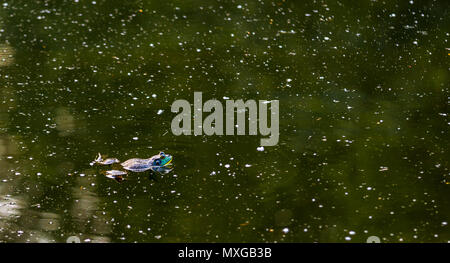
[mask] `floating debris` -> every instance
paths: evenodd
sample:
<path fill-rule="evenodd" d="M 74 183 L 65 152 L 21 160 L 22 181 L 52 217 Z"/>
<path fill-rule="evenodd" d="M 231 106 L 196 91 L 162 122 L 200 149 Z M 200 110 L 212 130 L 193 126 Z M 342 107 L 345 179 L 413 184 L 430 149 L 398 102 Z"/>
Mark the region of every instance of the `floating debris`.
<path fill-rule="evenodd" d="M 388 171 L 389 168 L 384 166 L 380 166 L 379 171 Z"/>

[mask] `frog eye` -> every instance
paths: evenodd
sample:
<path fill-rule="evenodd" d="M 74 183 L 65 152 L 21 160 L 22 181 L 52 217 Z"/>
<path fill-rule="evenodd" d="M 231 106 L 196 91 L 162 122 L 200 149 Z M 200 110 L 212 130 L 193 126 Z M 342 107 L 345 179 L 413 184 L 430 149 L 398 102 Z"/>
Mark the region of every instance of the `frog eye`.
<path fill-rule="evenodd" d="M 154 164 L 157 165 L 161 165 L 161 161 L 162 160 L 158 159 L 156 160 L 155 160 Z"/>
<path fill-rule="evenodd" d="M 160 152 L 160 156 L 163 157 L 165 157 L 165 153 L 164 152 Z"/>

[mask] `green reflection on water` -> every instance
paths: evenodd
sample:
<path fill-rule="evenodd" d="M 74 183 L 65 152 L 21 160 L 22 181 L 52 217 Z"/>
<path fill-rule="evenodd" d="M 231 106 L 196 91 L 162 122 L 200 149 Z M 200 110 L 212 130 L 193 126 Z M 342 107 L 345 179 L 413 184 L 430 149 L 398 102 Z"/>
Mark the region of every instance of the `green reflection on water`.
<path fill-rule="evenodd" d="M 91 1 L 9 1 L 0 8 L 0 80 L 0 242 L 62 242 L 74 235 L 91 242 L 232 242 L 363 242 L 372 234 L 381 237 L 383 242 L 445 242 L 449 241 L 448 146 L 448 51 L 449 3 L 429 1 L 386 3 L 369 1 L 360 3 L 322 1 L 302 5 L 296 1 L 234 3 L 226 1 L 210 1 L 202 6 L 195 1 Z M 280 100 L 280 143 L 257 152 L 260 136 L 173 136 L 170 129 L 172 102 L 179 98 L 193 102 L 193 91 L 202 91 L 204 99 Z M 131 175 L 123 184 L 107 179 L 99 168 L 88 165 L 98 152 L 124 160 L 135 157 L 150 157 L 161 150 L 174 156 L 175 171 L 164 176 L 147 173 Z"/>

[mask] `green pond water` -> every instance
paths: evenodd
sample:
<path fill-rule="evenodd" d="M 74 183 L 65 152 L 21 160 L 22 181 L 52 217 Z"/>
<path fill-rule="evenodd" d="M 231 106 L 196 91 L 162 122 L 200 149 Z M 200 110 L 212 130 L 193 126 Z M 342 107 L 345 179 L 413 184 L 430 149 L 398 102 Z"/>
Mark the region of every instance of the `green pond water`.
<path fill-rule="evenodd" d="M 449 242 L 450 193 L 449 172 L 449 116 L 450 2 L 446 1 L 218 1 L 84 1 L 24 1 L 6 0 L 0 5 L 0 242 L 65 242 L 69 236 L 77 236 L 84 242 L 365 242 L 369 236 L 377 236 L 384 242 Z M 171 132 L 172 103 L 180 98 L 193 102 L 195 91 L 203 92 L 203 100 L 217 99 L 225 104 L 225 99 L 280 100 L 279 143 L 275 146 L 259 148 L 261 135 L 176 136 Z M 160 151 L 173 155 L 174 170 L 165 175 L 149 172 L 130 174 L 122 184 L 105 177 L 104 168 L 88 165 L 100 153 L 123 160 L 135 157 L 148 158 Z"/>

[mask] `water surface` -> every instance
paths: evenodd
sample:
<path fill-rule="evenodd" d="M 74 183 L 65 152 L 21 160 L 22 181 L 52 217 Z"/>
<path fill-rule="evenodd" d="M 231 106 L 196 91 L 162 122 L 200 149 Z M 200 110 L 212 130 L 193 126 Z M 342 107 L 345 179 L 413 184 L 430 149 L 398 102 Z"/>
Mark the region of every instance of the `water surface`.
<path fill-rule="evenodd" d="M 449 48 L 450 5 L 444 1 L 321 1 L 210 1 L 203 3 L 196 1 L 20 1 L 8 0 L 0 8 L 0 242 L 65 242 L 69 236 L 79 236 L 83 242 L 364 242 L 370 236 L 379 236 L 383 242 L 449 242 L 448 222 L 450 214 L 448 152 Z M 258 151 L 261 136 L 174 136 L 169 128 L 172 120 L 171 104 L 179 98 L 193 102 L 193 91 L 202 91 L 204 99 L 280 100 L 280 140 L 278 145 Z M 174 170 L 166 175 L 147 173 L 131 175 L 123 184 L 106 178 L 100 168 L 89 165 L 98 152 L 124 160 L 135 157 L 150 157 L 160 151 L 174 155 Z"/>

